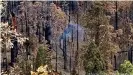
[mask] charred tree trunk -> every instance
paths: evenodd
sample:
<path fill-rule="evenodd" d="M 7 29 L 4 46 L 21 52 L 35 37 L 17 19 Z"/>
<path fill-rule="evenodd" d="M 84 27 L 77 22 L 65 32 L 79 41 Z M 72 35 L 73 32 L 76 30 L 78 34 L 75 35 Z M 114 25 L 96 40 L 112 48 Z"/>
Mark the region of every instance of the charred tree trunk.
<path fill-rule="evenodd" d="M 117 7 L 117 0 L 115 4 L 116 5 L 116 9 L 115 16 L 115 24 L 116 22 L 115 26 L 115 30 L 118 30 L 118 18 Z"/>
<path fill-rule="evenodd" d="M 38 26 L 38 30 L 39 36 L 39 43 L 41 43 L 41 35 L 40 26 Z"/>
<path fill-rule="evenodd" d="M 65 37 L 65 39 L 63 39 L 63 43 L 64 41 L 63 45 L 63 49 L 64 61 L 64 69 L 67 69 L 67 57 L 66 44 L 66 35 L 64 35 Z"/>
<path fill-rule="evenodd" d="M 95 42 L 96 45 L 99 46 L 99 25 L 97 25 L 96 29 Z"/>
<path fill-rule="evenodd" d="M 131 47 L 128 52 L 128 60 L 132 63 L 133 58 L 132 57 L 132 47 Z"/>

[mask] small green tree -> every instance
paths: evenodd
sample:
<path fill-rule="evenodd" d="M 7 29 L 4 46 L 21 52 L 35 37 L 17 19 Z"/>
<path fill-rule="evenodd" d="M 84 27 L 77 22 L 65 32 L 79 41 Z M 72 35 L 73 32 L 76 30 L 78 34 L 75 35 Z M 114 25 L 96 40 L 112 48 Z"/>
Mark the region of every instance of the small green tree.
<path fill-rule="evenodd" d="M 86 47 L 88 48 L 85 49 L 87 49 L 85 54 L 84 55 L 84 67 L 86 71 L 86 74 L 91 73 L 97 73 L 103 70 L 104 70 L 104 66 L 105 62 L 104 63 L 103 58 L 100 53 L 101 53 L 99 49 L 96 45 L 96 44 L 92 42 L 93 43 L 88 44 L 90 45 Z"/>
<path fill-rule="evenodd" d="M 48 48 L 45 46 L 40 46 L 38 49 L 36 60 L 36 64 L 35 62 L 36 68 L 37 68 L 42 65 L 45 65 L 49 63 L 49 59 L 48 55 L 49 57 L 48 52 Z"/>

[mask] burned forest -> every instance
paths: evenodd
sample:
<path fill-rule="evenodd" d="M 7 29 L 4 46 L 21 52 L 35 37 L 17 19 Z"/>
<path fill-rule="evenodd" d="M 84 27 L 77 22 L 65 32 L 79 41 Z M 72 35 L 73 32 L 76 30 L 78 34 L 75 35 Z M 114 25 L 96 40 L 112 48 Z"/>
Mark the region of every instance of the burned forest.
<path fill-rule="evenodd" d="M 49 0 L 43 1 L 29 1 L 21 0 L 19 1 L 0 1 L 1 19 L 1 36 L 0 40 L 1 44 L 1 74 L 4 75 L 94 75 L 126 75 L 133 75 L 133 1 L 76 1 L 65 1 L 67 0 L 59 1 L 53 0 L 47 1 Z"/>

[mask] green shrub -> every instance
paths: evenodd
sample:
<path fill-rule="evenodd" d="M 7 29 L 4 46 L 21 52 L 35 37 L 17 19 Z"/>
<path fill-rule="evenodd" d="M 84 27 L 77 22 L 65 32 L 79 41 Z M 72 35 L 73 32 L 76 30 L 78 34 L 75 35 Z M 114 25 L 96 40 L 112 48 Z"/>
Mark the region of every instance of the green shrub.
<path fill-rule="evenodd" d="M 130 63 L 130 61 L 125 60 L 123 64 L 121 64 L 118 71 L 121 73 L 126 74 L 133 75 L 133 64 Z"/>

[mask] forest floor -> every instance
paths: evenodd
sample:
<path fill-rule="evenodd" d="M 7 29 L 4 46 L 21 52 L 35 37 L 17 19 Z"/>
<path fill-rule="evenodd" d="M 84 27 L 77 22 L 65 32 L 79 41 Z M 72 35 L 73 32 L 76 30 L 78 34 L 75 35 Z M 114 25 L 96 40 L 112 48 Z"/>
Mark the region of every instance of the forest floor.
<path fill-rule="evenodd" d="M 68 43 L 67 46 L 67 62 L 65 62 L 67 65 L 67 69 L 64 69 L 64 61 L 63 52 L 59 47 L 58 42 L 57 44 L 57 72 L 58 71 L 62 73 L 62 75 L 72 75 L 69 73 L 72 72 L 74 64 L 75 58 L 74 52 L 76 51 L 76 43 L 75 41 L 75 45 L 73 49 L 75 50 L 73 50 L 70 48 L 71 46 L 70 47 L 71 43 Z M 56 50 L 53 50 L 52 51 L 52 57 L 53 57 L 51 61 L 51 63 L 54 69 L 56 69 Z M 82 69 L 79 70 L 79 75 L 85 75 L 85 71 Z M 70 23 L 76 24 L 76 19 L 75 21 L 74 17 L 70 19 Z M 70 66 L 70 56 L 71 58 L 71 67 Z M 73 16 L 72 14 L 71 16 Z M 55 47 L 56 47 L 55 45 L 54 47 Z M 71 71 L 69 70 L 71 69 Z M 54 48 L 55 49 L 56 49 L 56 48 Z"/>

